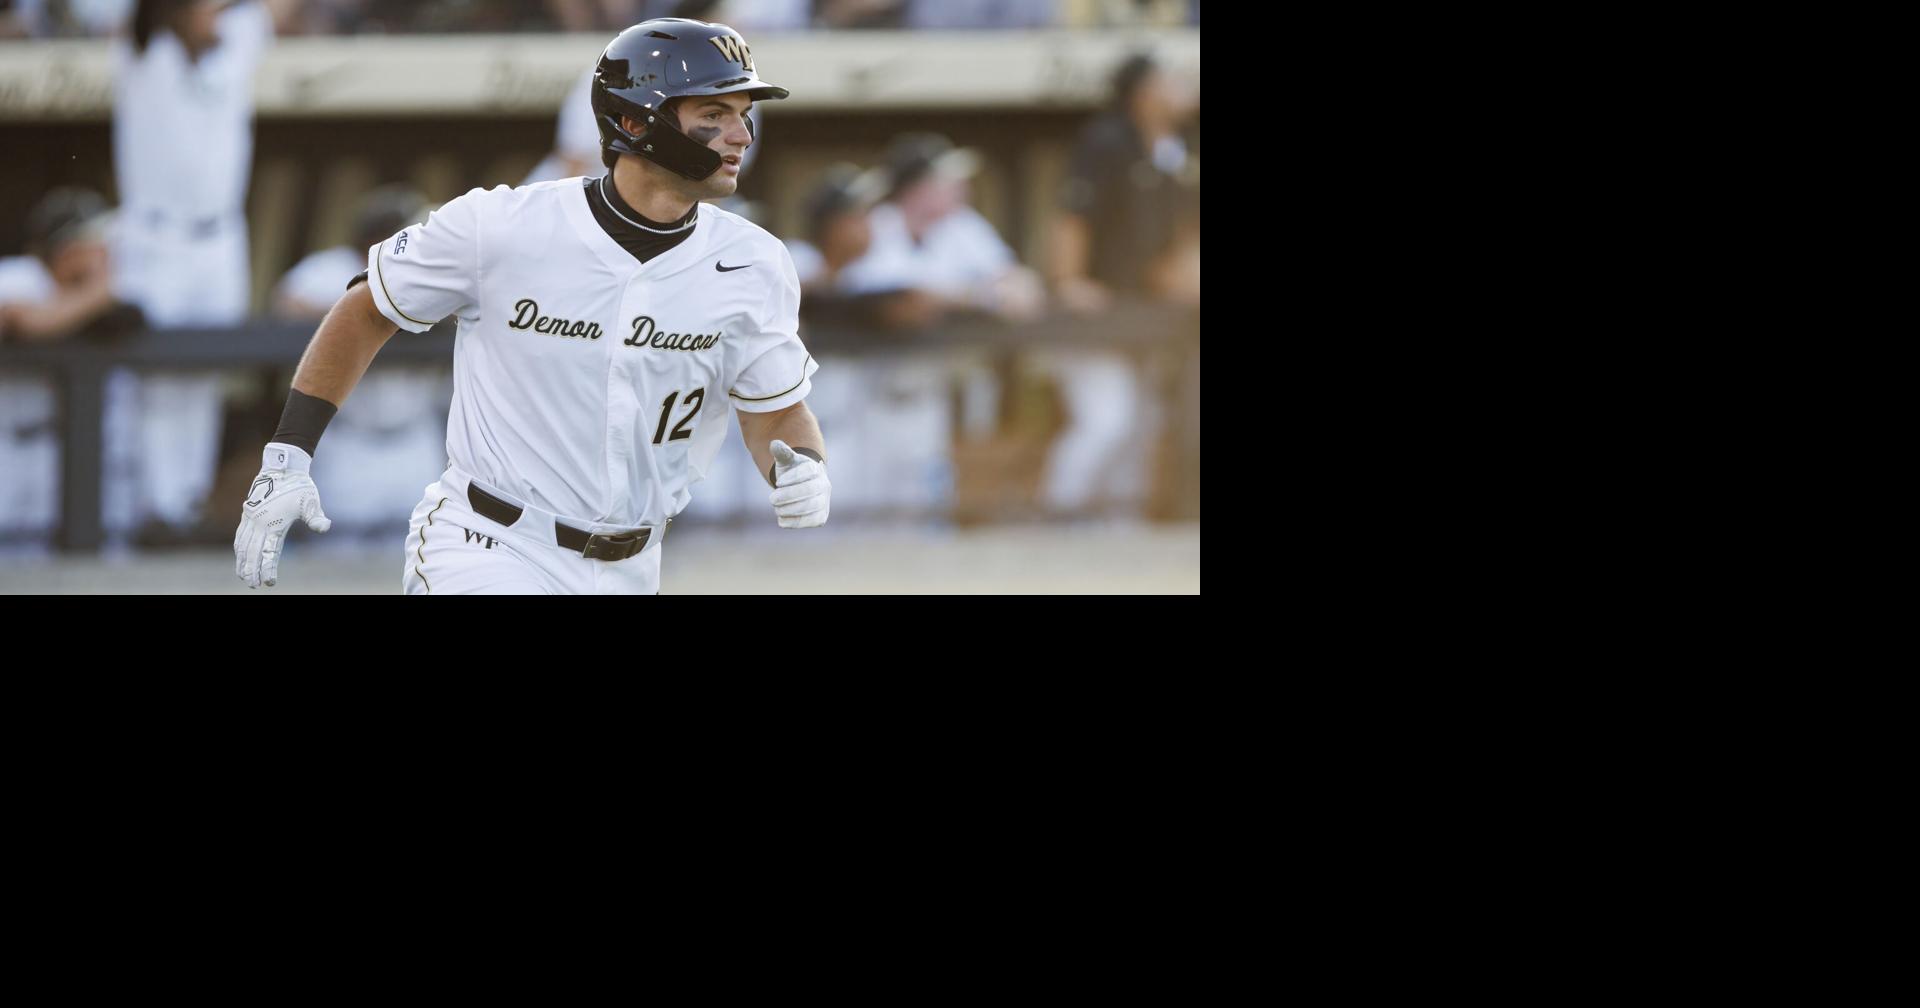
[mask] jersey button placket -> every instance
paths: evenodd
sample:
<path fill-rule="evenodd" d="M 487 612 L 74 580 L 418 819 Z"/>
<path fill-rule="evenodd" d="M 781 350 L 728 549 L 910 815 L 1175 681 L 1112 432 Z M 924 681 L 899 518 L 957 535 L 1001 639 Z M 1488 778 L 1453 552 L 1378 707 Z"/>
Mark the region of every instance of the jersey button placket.
<path fill-rule="evenodd" d="M 633 433 L 642 406 L 634 376 L 640 358 L 624 342 L 632 334 L 631 319 L 640 314 L 646 286 L 637 269 L 629 280 L 622 302 L 622 314 L 616 325 L 614 341 L 608 346 L 606 456 L 605 461 L 610 492 L 608 515 L 626 515 L 634 511 L 629 488 L 635 448 Z"/>

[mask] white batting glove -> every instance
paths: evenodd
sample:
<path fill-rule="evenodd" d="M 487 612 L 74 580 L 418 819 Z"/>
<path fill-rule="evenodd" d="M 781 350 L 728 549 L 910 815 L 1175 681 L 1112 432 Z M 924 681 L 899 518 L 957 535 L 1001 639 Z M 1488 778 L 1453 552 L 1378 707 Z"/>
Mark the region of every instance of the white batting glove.
<path fill-rule="evenodd" d="M 317 488 L 309 475 L 311 457 L 299 447 L 276 442 L 267 444 L 263 452 L 263 466 L 252 485 L 234 541 L 237 576 L 252 588 L 277 584 L 277 567 L 284 537 L 297 517 L 316 533 L 325 533 L 332 523 L 323 513 Z"/>
<path fill-rule="evenodd" d="M 781 528 L 806 528 L 824 525 L 828 517 L 831 487 L 823 463 L 797 453 L 782 441 L 777 439 L 770 442 L 770 449 L 774 458 L 775 488 L 769 496 Z"/>

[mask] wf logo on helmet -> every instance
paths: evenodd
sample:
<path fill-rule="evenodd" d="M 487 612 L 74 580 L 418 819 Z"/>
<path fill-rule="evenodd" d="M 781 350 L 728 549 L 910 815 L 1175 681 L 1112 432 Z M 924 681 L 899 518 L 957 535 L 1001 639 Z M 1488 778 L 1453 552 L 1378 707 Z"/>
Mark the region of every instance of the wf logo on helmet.
<path fill-rule="evenodd" d="M 708 39 L 718 49 L 725 58 L 731 61 L 741 63 L 744 69 L 748 71 L 754 70 L 749 46 L 738 36 L 719 36 Z"/>

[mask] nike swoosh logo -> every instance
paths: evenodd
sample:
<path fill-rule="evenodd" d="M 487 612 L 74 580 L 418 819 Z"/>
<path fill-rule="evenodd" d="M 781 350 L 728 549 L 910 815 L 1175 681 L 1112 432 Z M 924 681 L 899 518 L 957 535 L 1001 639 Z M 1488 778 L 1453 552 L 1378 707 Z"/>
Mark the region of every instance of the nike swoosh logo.
<path fill-rule="evenodd" d="M 745 264 L 740 266 L 728 267 L 716 262 L 716 270 L 722 272 L 728 272 L 749 267 L 754 264 Z"/>

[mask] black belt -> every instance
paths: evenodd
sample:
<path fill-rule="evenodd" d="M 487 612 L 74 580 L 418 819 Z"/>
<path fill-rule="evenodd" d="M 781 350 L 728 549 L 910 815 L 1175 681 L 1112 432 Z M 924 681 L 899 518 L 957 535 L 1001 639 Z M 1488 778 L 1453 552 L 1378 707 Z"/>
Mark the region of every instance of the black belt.
<path fill-rule="evenodd" d="M 592 534 L 555 521 L 555 541 L 560 546 L 588 558 L 612 562 L 622 560 L 641 552 L 649 542 L 653 529 L 647 528 L 614 534 Z M 488 493 L 470 483 L 468 493 L 469 504 L 475 512 L 504 526 L 512 526 L 523 515 L 523 509 Z"/>

